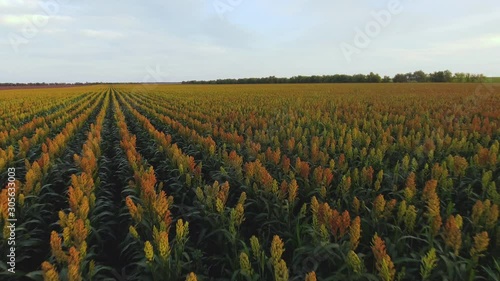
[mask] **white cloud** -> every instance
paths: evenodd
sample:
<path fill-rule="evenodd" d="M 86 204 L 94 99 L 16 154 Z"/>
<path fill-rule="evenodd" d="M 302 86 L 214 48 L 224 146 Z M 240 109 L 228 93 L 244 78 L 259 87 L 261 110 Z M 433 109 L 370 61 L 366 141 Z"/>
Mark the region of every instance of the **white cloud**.
<path fill-rule="evenodd" d="M 9 9 L 21 9 L 26 10 L 33 9 L 38 7 L 38 2 L 40 1 L 34 0 L 0 0 L 0 8 L 2 8 L 2 10 Z"/>
<path fill-rule="evenodd" d="M 491 48 L 500 47 L 500 34 L 486 34 L 469 38 L 442 43 L 437 44 L 430 49 L 438 53 L 456 52 L 469 51 L 479 51 Z"/>
<path fill-rule="evenodd" d="M 36 26 L 46 25 L 49 22 L 53 22 L 66 23 L 69 21 L 73 20 L 73 18 L 69 16 L 65 16 L 59 15 L 50 16 L 42 14 L 22 14 L 18 15 L 12 14 L 0 15 L 0 24 L 9 27 L 21 27 L 31 23 Z"/>
<path fill-rule="evenodd" d="M 483 14 L 468 15 L 459 19 L 454 19 L 452 23 L 441 26 L 436 26 L 427 29 L 427 32 L 436 33 L 442 33 L 458 31 L 462 31 L 468 28 L 479 28 L 488 24 L 500 24 L 500 10 L 494 11 Z"/>
<path fill-rule="evenodd" d="M 51 34 L 59 34 L 63 33 L 67 31 L 67 29 L 63 28 L 49 28 L 41 30 L 42 33 Z"/>
<path fill-rule="evenodd" d="M 83 35 L 94 38 L 103 39 L 119 39 L 125 37 L 125 34 L 120 32 L 108 30 L 101 30 L 89 29 L 85 29 L 81 31 Z"/>

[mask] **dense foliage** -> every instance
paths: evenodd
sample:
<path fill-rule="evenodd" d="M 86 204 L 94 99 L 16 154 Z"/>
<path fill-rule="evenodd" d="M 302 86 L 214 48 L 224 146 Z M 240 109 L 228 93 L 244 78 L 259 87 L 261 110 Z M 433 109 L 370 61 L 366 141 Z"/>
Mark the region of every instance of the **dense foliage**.
<path fill-rule="evenodd" d="M 95 86 L 52 90 L 8 90 L 0 98 L 0 184 L 7 187 L 7 168 L 16 167 L 16 273 L 12 274 L 6 261 L 0 258 L 0 279 L 67 280 L 433 280 L 500 280 L 500 168 L 500 93 L 498 84 L 348 84 L 328 85 L 296 84 L 292 85 L 142 85 Z M 0 193 L 0 251 L 3 258 L 8 254 L 8 193 L 5 187 Z"/>

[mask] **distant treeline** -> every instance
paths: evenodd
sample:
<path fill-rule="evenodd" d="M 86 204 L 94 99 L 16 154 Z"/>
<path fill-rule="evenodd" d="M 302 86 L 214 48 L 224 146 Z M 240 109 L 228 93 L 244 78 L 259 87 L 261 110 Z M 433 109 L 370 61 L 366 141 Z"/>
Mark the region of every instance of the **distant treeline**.
<path fill-rule="evenodd" d="M 487 78 L 482 74 L 460 73 L 451 74 L 453 73 L 449 70 L 441 71 L 437 71 L 433 73 L 426 73 L 420 70 L 412 73 L 397 74 L 393 77 L 385 76 L 382 77 L 378 74 L 371 72 L 367 75 L 363 74 L 346 75 L 346 74 L 302 76 L 296 76 L 289 78 L 282 78 L 274 76 L 259 78 L 222 79 L 205 81 L 201 80 L 185 81 L 181 82 L 184 84 L 266 84 L 289 83 L 384 83 L 431 82 L 461 82 L 465 83 L 470 82 L 484 82 Z"/>

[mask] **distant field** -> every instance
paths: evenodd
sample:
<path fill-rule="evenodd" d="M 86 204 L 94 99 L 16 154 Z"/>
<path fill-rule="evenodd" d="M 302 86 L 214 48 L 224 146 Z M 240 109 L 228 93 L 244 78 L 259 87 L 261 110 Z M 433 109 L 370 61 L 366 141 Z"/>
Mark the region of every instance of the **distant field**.
<path fill-rule="evenodd" d="M 80 87 L 82 86 L 74 85 L 59 85 L 55 86 L 51 85 L 27 85 L 25 86 L 0 86 L 0 90 L 5 90 L 24 89 L 38 89 L 47 88 L 51 89 L 56 88 L 63 88 L 76 87 Z"/>
<path fill-rule="evenodd" d="M 487 80 L 488 78 L 488 82 L 496 83 L 500 83 L 500 77 L 488 77 Z"/>
<path fill-rule="evenodd" d="M 13 235 L 8 220 L 16 218 L 15 243 L 16 276 L 2 270 L 0 278 L 21 279 L 27 275 L 39 280 L 116 280 L 184 280 L 188 273 L 195 272 L 199 280 L 317 280 L 373 280 L 500 280 L 500 223 L 498 219 L 500 200 L 500 84 L 413 84 L 296 84 L 274 85 L 123 85 L 41 89 L 4 90 L 0 94 L 0 183 L 4 188 L 0 194 L 1 268 L 9 268 L 6 257 L 13 252 L 6 240 Z M 15 212 L 7 207 L 16 201 Z"/>

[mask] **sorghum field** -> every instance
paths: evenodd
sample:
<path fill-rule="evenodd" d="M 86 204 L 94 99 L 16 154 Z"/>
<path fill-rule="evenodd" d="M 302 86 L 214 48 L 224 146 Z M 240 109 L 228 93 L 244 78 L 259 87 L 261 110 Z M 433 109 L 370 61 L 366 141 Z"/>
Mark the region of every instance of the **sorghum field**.
<path fill-rule="evenodd" d="M 411 84 L 195 85 L 122 85 L 0 91 L 0 165 L 1 201 L 0 280 L 12 280 L 309 280 L 500 280 L 500 225 L 499 221 L 500 185 L 500 84 Z"/>

